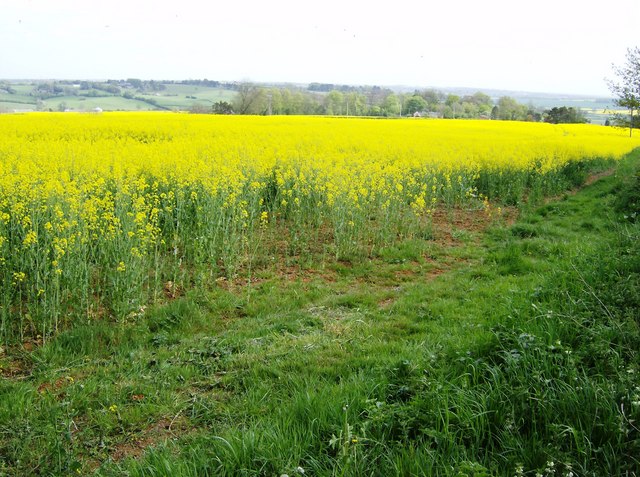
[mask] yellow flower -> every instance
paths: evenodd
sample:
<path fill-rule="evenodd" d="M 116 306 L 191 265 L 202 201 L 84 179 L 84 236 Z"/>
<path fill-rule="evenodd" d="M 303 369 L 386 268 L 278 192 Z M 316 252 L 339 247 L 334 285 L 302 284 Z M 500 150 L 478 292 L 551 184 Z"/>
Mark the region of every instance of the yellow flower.
<path fill-rule="evenodd" d="M 26 235 L 23 241 L 23 247 L 27 247 L 37 242 L 37 235 L 35 231 L 31 230 L 26 234 Z"/>

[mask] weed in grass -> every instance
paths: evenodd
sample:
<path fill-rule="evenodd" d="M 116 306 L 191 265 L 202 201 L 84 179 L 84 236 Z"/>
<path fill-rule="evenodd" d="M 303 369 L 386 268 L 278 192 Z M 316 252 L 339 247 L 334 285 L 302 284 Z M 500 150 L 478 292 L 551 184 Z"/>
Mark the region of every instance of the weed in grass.
<path fill-rule="evenodd" d="M 498 268 L 499 273 L 506 275 L 517 275 L 524 274 L 532 270 L 532 266 L 522 252 L 522 248 L 519 244 L 511 242 L 504 247 L 494 253 L 492 258 L 495 262 Z"/>
<path fill-rule="evenodd" d="M 526 224 L 516 224 L 509 229 L 514 237 L 525 238 L 530 238 L 537 237 L 538 233 L 537 228 L 532 225 Z"/>

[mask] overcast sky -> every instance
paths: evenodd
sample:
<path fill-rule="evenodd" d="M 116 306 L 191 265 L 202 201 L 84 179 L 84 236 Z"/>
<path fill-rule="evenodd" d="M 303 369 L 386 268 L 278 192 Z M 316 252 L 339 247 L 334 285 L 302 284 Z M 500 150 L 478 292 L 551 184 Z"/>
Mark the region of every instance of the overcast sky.
<path fill-rule="evenodd" d="M 398 0 L 390 1 L 330 0 L 310 1 L 296 0 L 153 1 L 141 0 L 0 0 L 0 78 L 117 79 L 206 79 L 231 81 L 316 82 L 351 84 L 489 88 L 525 91 L 609 95 L 604 78 L 613 76 L 611 63 L 622 64 L 627 47 L 639 46 L 640 0 L 597 1 L 593 0 Z"/>

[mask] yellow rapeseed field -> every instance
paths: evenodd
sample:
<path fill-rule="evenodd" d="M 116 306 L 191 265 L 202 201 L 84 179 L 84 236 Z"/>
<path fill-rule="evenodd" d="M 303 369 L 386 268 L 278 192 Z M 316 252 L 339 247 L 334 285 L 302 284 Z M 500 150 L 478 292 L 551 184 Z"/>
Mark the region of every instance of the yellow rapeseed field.
<path fill-rule="evenodd" d="M 357 119 L 353 118 L 205 116 L 167 113 L 44 114 L 0 115 L 0 331 L 5 338 L 27 332 L 45 335 L 55 330 L 62 321 L 101 312 L 112 313 L 121 318 L 133 313 L 167 282 L 186 281 L 194 269 L 207 270 L 208 274 L 230 273 L 248 251 L 259 252 L 260 240 L 267 228 L 282 227 L 292 240 L 320 227 L 330 230 L 336 254 L 362 241 L 386 243 L 427 219 L 436 207 L 504 201 L 512 203 L 558 191 L 580 180 L 591 161 L 619 158 L 640 144 L 621 130 L 589 125 L 559 125 L 487 121 Z"/>

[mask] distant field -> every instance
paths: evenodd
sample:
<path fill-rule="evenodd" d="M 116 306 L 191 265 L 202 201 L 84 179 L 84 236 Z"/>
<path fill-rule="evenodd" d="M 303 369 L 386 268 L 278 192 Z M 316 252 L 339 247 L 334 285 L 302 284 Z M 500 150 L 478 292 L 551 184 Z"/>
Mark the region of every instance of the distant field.
<path fill-rule="evenodd" d="M 11 112 L 15 110 L 20 110 L 31 109 L 35 108 L 35 104 L 28 103 L 14 102 L 4 101 L 0 101 L 0 113 L 7 112 Z"/>
<path fill-rule="evenodd" d="M 156 93 L 142 95 L 146 98 L 153 99 L 160 106 L 171 109 L 186 110 L 190 109 L 193 105 L 200 104 L 207 106 L 219 101 L 225 101 L 230 102 L 233 98 L 235 92 L 231 90 L 218 89 L 187 85 L 167 85 L 167 90 Z"/>
<path fill-rule="evenodd" d="M 15 94 L 10 94 L 0 91 L 0 112 L 16 109 L 35 109 L 37 100 L 37 98 L 28 94 L 33 88 L 31 85 L 16 85 L 13 89 L 15 90 Z"/>
<path fill-rule="evenodd" d="M 623 109 L 619 109 L 607 108 L 598 109 L 580 108 L 590 122 L 593 124 L 603 124 L 613 116 L 616 115 L 628 115 L 628 110 Z"/>
<path fill-rule="evenodd" d="M 65 96 L 48 99 L 44 101 L 45 107 L 47 109 L 59 110 L 62 103 L 69 109 L 84 111 L 88 111 L 98 107 L 106 111 L 125 110 L 153 110 L 157 109 L 153 105 L 137 100 L 124 98 L 120 96 L 90 97 L 74 96 Z"/>
<path fill-rule="evenodd" d="M 30 93 L 33 89 L 35 85 L 31 83 L 12 83 L 11 85 L 14 90 L 15 90 L 17 94 L 24 95 L 29 95 Z"/>
<path fill-rule="evenodd" d="M 161 92 L 162 97 L 170 95 L 185 96 L 195 96 L 199 99 L 206 99 L 214 101 L 224 100 L 228 100 L 232 98 L 235 92 L 231 90 L 221 89 L 194 85 L 174 84 L 167 84 L 165 91 Z"/>
<path fill-rule="evenodd" d="M 533 105 L 547 109 L 549 108 L 562 106 L 573 107 L 579 109 L 610 109 L 614 107 L 613 100 L 608 98 L 568 98 L 558 97 L 560 98 L 538 99 L 533 101 Z"/>
<path fill-rule="evenodd" d="M 34 97 L 27 94 L 10 94 L 12 95 L 6 94 L 0 94 L 0 102 L 5 102 L 26 103 L 30 103 L 35 104 L 37 99 Z"/>
<path fill-rule="evenodd" d="M 554 107 L 563 107 L 561 106 L 572 107 L 581 110 L 592 124 L 604 124 L 607 119 L 616 112 L 612 98 L 574 97 L 575 96 L 542 97 L 534 96 L 528 97 L 524 96 L 516 98 L 521 102 L 532 105 L 537 108 L 544 109 L 550 109 Z"/>
<path fill-rule="evenodd" d="M 11 92 L 3 91 L 3 85 L 0 81 L 0 112 L 12 112 L 16 110 L 33 110 L 40 109 L 57 111 L 67 109 L 82 111 L 92 110 L 98 107 L 106 111 L 139 111 L 164 109 L 177 110 L 189 110 L 195 105 L 209 106 L 218 101 L 231 101 L 235 93 L 233 90 L 200 85 L 176 84 L 167 83 L 162 91 L 152 91 L 120 85 L 117 93 L 110 93 L 101 89 L 113 86 L 108 83 L 91 83 L 90 89 L 78 89 L 79 84 L 74 85 L 66 82 L 57 82 L 56 86 L 64 91 L 57 94 L 50 94 L 36 91 L 36 82 L 8 82 Z"/>

